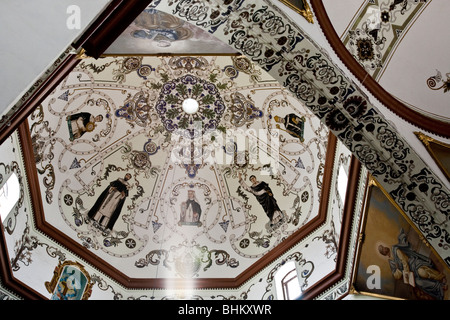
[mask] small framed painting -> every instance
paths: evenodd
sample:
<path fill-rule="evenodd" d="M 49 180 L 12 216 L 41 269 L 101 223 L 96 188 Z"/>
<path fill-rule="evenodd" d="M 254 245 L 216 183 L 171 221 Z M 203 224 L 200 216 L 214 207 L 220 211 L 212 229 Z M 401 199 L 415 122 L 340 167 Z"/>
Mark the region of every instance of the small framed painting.
<path fill-rule="evenodd" d="M 51 300 L 86 300 L 90 297 L 93 283 L 91 283 L 91 278 L 82 265 L 77 262 L 65 261 L 62 265 L 61 261 L 55 269 L 51 282 L 44 282 L 48 292 L 52 294 Z"/>
<path fill-rule="evenodd" d="M 306 0 L 280 0 L 281 2 L 290 8 L 297 12 L 305 18 L 308 22 L 313 23 L 314 23 L 313 16 L 312 12 Z"/>
<path fill-rule="evenodd" d="M 443 260 L 428 243 L 408 217 L 404 214 L 387 193 L 374 178 L 369 177 L 368 190 L 360 239 L 353 278 L 353 292 L 390 299 L 415 300 L 449 300 L 450 296 L 447 283 L 450 278 L 450 271 Z"/>

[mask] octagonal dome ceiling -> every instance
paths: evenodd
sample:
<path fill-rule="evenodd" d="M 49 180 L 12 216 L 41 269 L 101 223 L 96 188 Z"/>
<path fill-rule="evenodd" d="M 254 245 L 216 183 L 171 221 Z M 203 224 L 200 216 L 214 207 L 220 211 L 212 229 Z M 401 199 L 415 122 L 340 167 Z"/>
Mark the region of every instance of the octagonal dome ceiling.
<path fill-rule="evenodd" d="M 29 118 L 29 123 L 42 196 L 44 220 L 73 242 L 86 248 L 101 261 L 105 262 L 130 279 L 183 278 L 236 278 L 285 240 L 318 216 L 329 135 L 329 130 L 309 111 L 266 73 L 241 55 L 223 56 L 110 56 L 99 59 L 84 59 Z M 191 115 L 183 111 L 182 104 L 188 97 L 198 102 L 199 110 Z M 341 156 L 341 164 L 348 171 L 350 152 Z"/>
<path fill-rule="evenodd" d="M 1 174 L 6 177 L 13 171 L 21 182 L 20 201 L 5 221 L 5 251 L 0 257 L 16 279 L 42 295 L 52 291 L 45 287 L 62 263 L 75 263 L 92 276 L 95 297 L 141 297 L 169 299 L 175 297 L 236 297 L 279 298 L 275 292 L 275 273 L 289 262 L 295 262 L 303 299 L 323 294 L 331 300 L 348 292 L 352 268 L 364 266 L 355 260 L 359 226 L 366 228 L 360 218 L 366 192 L 373 182 L 366 181 L 364 164 L 397 168 L 397 162 L 384 157 L 402 154 L 410 164 L 405 179 L 395 170 L 386 171 L 382 185 L 398 195 L 409 179 L 426 174 L 428 181 L 437 181 L 427 167 L 397 132 L 396 125 L 378 113 L 372 101 L 333 62 L 307 65 L 308 69 L 297 68 L 303 56 L 296 51 L 275 53 L 266 37 L 275 20 L 283 33 L 292 31 L 269 1 L 240 8 L 243 2 L 237 1 L 225 9 L 217 2 L 212 3 L 206 23 L 213 23 L 211 34 L 180 19 L 188 8 L 193 15 L 188 20 L 200 27 L 205 24 L 194 19 L 197 7 L 183 1 L 183 9 L 173 2 L 153 1 L 128 28 L 122 23 L 124 32 L 102 56 L 104 45 L 97 50 L 98 36 L 89 36 L 86 50 L 98 59 L 86 57 L 69 50 L 70 62 L 58 72 L 58 85 L 46 88 L 44 100 L 35 101 L 15 133 L 0 148 L 6 155 Z M 323 83 L 307 94 L 320 93 L 317 104 L 298 93 L 306 87 L 280 85 L 286 75 L 297 77 L 300 71 L 310 75 L 309 84 Z M 312 61 L 327 54 L 299 29 L 292 41 Z M 248 16 L 249 12 L 254 12 L 253 20 L 245 27 L 252 45 L 245 42 L 234 43 L 247 57 L 241 56 L 222 41 L 234 42 L 241 31 L 240 18 Z M 217 8 L 226 11 L 227 26 L 237 29 L 231 40 L 228 28 L 217 33 L 221 41 L 211 35 L 223 21 Z M 366 15 L 359 1 L 353 1 L 345 21 Z M 342 91 L 326 81 L 336 73 L 350 96 L 336 100 Z M 435 199 L 421 183 L 421 203 L 435 205 Z M 375 134 L 375 119 L 379 130 L 395 139 L 397 151 L 384 144 L 385 134 Z M 349 147 L 370 152 L 360 156 L 362 163 L 336 138 L 335 133 Z M 444 257 L 443 237 L 432 242 Z M 286 71 L 275 70 L 274 60 L 281 58 Z M 253 28 L 262 28 L 261 38 L 254 42 Z M 386 30 L 374 28 L 369 35 L 374 39 Z M 416 198 L 410 189 L 405 203 L 415 203 Z M 261 13 L 267 13 L 267 24 L 257 23 Z M 188 112 L 183 107 L 190 100 L 196 109 Z M 288 38 L 282 37 L 276 40 L 278 50 Z M 121 19 L 93 24 L 111 26 Z M 436 219 L 433 223 L 444 231 L 447 226 Z M 391 11 L 398 14 L 399 2 L 395 0 Z M 327 77 L 318 79 L 319 71 L 327 70 Z M 385 76 L 394 65 L 391 60 L 389 67 L 383 70 Z M 333 14 L 335 26 L 341 26 L 335 22 L 341 11 Z M 367 51 L 356 51 L 365 59 Z M 412 10 L 411 1 L 402 4 Z M 328 99 L 332 106 L 322 106 Z M 196 292 L 182 290 L 196 287 Z M 295 99 L 287 90 L 297 93 Z M 180 290 L 172 296 L 172 289 Z"/>

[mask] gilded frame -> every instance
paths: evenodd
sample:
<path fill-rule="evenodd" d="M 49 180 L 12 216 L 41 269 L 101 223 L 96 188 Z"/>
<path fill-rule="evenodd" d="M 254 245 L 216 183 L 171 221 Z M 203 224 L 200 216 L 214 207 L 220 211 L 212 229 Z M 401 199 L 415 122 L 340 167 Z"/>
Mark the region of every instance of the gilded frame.
<path fill-rule="evenodd" d="M 450 170 L 449 172 L 450 164 L 450 145 L 430 137 L 420 132 L 414 132 L 418 138 L 423 144 L 431 156 L 445 176 L 450 182 Z M 446 149 L 448 150 L 448 159 L 440 158 L 438 154 L 434 151 L 435 146 L 443 150 Z"/>
<path fill-rule="evenodd" d="M 92 288 L 93 284 L 90 276 L 83 266 L 77 262 L 67 261 L 63 263 L 60 262 L 55 268 L 52 280 L 45 282 L 45 286 L 48 292 L 52 294 L 51 300 L 88 300 L 92 292 Z"/>
<path fill-rule="evenodd" d="M 378 250 L 380 244 L 389 247 L 392 253 L 392 246 L 398 244 L 398 236 L 404 231 L 413 250 L 424 255 L 432 261 L 435 269 L 445 275 L 446 279 L 450 279 L 450 270 L 442 259 L 429 244 L 417 228 L 375 179 L 369 174 L 365 203 L 363 211 L 362 221 L 352 277 L 352 284 L 349 292 L 353 294 L 359 294 L 383 299 L 396 300 L 441 300 L 432 296 L 415 283 L 415 286 L 405 283 L 402 278 L 395 278 L 390 266 L 393 260 L 389 261 L 388 257 L 381 254 Z M 443 292 L 442 301 L 450 299 L 450 291 L 447 287 Z M 376 287 L 374 280 L 378 275 L 381 286 Z"/>
<path fill-rule="evenodd" d="M 305 0 L 278 0 L 304 17 L 309 23 L 314 23 L 313 15 L 309 5 L 307 1 Z"/>

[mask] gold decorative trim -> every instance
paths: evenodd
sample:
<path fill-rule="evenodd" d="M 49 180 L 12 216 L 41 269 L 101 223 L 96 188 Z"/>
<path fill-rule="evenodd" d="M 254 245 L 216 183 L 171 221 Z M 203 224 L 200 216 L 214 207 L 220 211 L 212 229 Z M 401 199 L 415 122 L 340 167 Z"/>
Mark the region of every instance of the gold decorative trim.
<path fill-rule="evenodd" d="M 369 292 L 359 291 L 355 288 L 354 284 L 351 284 L 351 287 L 349 291 L 349 294 L 356 295 L 354 296 L 358 295 L 372 297 L 379 299 L 392 300 L 406 300 L 401 298 L 390 296 L 379 294 Z"/>
<path fill-rule="evenodd" d="M 309 5 L 307 1 L 305 0 L 278 0 L 304 17 L 308 22 L 313 24 L 314 22 L 313 15 Z"/>
<path fill-rule="evenodd" d="M 450 181 L 450 173 L 448 168 L 450 168 L 450 163 L 446 164 L 444 159 L 440 159 L 433 149 L 433 145 L 434 145 L 443 149 L 447 149 L 448 151 L 449 159 L 450 157 L 450 144 L 447 144 L 430 137 L 421 132 L 414 132 L 418 139 L 422 142 L 433 159 L 449 181 Z"/>
<path fill-rule="evenodd" d="M 76 59 L 80 60 L 90 58 L 87 54 L 86 56 L 86 52 L 84 48 L 81 48 L 76 54 Z"/>

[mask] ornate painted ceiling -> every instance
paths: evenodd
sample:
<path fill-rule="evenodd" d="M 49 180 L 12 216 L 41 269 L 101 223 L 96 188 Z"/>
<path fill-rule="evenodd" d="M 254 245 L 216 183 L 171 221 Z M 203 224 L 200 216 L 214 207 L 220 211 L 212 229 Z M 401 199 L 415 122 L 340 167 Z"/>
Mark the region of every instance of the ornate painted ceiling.
<path fill-rule="evenodd" d="M 357 0 L 348 2 L 345 6 L 341 6 L 337 1 L 326 0 L 319 1 L 325 10 L 336 33 L 350 54 L 366 70 L 368 74 L 388 92 L 412 110 L 431 118 L 448 123 L 450 116 L 447 95 L 449 81 L 446 56 L 450 43 L 441 25 L 450 10 L 450 4 L 446 2 L 432 1 L 384 1 L 380 0 L 370 1 Z"/>
<path fill-rule="evenodd" d="M 98 60 L 84 60 L 30 118 L 31 137 L 35 146 L 36 165 L 40 173 L 40 187 L 45 195 L 44 210 L 47 222 L 112 265 L 131 278 L 155 278 L 167 273 L 167 277 L 235 278 L 286 238 L 317 216 L 329 133 L 327 128 L 273 79 L 247 59 L 239 56 L 217 56 L 178 57 L 110 57 Z M 102 192 L 118 179 L 123 185 L 126 174 L 130 176 L 119 202 L 120 210 L 111 203 L 113 215 L 106 220 L 97 214 L 96 201 L 103 198 Z M 249 191 L 251 175 L 255 175 L 258 181 L 265 182 L 273 194 L 273 200 L 258 198 Z M 191 115 L 182 110 L 182 102 L 189 97 L 199 102 L 199 110 Z M 195 259 L 201 252 L 201 259 L 190 265 L 184 260 Z M 99 119 L 90 130 L 85 124 Z M 349 167 L 348 153 L 341 159 Z M 215 263 L 214 254 L 222 257 Z"/>
<path fill-rule="evenodd" d="M 432 90 L 443 77 L 428 78 L 428 91 L 442 94 L 426 100 L 438 109 L 423 109 L 423 93 L 411 94 L 399 85 L 405 74 L 398 71 L 402 66 L 396 55 L 407 52 L 407 37 L 432 4 L 414 1 L 353 1 L 343 10 L 332 1 L 312 3 L 313 23 L 280 3 L 247 1 L 207 2 L 174 0 L 169 2 L 153 1 L 97 60 L 81 53 L 79 62 L 27 117 L 20 127 L 1 146 L 1 178 L 16 174 L 21 182 L 21 199 L 4 223 L 5 247 L 15 279 L 27 285 L 41 297 L 54 298 L 62 268 L 81 270 L 86 277 L 86 299 L 277 299 L 275 275 L 287 262 L 295 262 L 302 298 L 338 299 L 350 292 L 367 291 L 368 265 L 378 265 L 389 283 L 394 282 L 386 259 L 369 250 L 405 235 L 417 251 L 431 259 L 440 275 L 448 276 L 448 184 L 430 154 L 418 154 L 424 147 L 413 133 L 424 129 L 401 118 L 397 123 L 384 115 L 394 111 L 372 96 L 374 91 L 344 59 L 334 61 L 326 50 L 337 50 L 322 17 L 326 12 L 347 53 L 382 87 L 400 100 L 409 101 L 404 108 L 440 122 L 448 120 L 443 90 Z M 396 298 L 449 299 L 442 277 L 438 282 L 440 292 L 385 289 L 374 293 Z M 305 31 L 322 26 L 326 37 L 314 39 Z M 182 107 L 192 99 L 198 109 L 191 113 Z M 434 135 L 446 142 L 440 129 Z M 373 26 L 365 18 L 378 17 Z"/>

